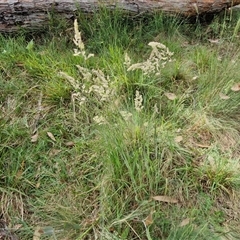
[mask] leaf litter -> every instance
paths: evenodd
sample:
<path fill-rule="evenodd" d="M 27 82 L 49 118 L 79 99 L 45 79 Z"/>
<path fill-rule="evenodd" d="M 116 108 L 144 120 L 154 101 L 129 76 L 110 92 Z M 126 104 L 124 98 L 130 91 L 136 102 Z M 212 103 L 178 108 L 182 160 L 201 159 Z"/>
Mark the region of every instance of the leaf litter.
<path fill-rule="evenodd" d="M 240 91 L 240 82 L 235 84 L 234 84 L 231 89 L 232 91 L 236 92 Z"/>
<path fill-rule="evenodd" d="M 146 227 L 151 225 L 153 222 L 153 214 L 156 212 L 153 210 L 152 209 L 150 213 L 143 221 L 143 222 Z"/>
<path fill-rule="evenodd" d="M 47 132 L 48 137 L 53 141 L 56 142 L 56 140 L 54 136 L 51 132 Z"/>
<path fill-rule="evenodd" d="M 173 93 L 164 93 L 165 96 L 170 100 L 174 100 L 178 97 Z"/>
<path fill-rule="evenodd" d="M 178 203 L 178 200 L 175 198 L 168 196 L 162 195 L 158 195 L 160 196 L 156 196 L 152 197 L 153 200 L 161 202 L 172 203 Z"/>
<path fill-rule="evenodd" d="M 230 99 L 230 97 L 222 93 L 219 93 L 220 100 L 221 99 L 226 100 Z"/>

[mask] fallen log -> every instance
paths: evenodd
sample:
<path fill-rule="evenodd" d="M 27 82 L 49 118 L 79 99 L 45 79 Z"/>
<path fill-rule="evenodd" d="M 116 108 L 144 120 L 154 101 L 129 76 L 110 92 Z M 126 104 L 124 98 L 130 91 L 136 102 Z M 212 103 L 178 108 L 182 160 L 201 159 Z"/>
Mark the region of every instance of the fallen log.
<path fill-rule="evenodd" d="M 94 12 L 103 6 L 110 9 L 116 9 L 116 8 L 136 14 L 155 11 L 162 11 L 170 14 L 177 13 L 177 14 L 190 17 L 204 14 L 208 14 L 220 12 L 224 9 L 240 4 L 240 0 L 0 0 L 0 32 L 13 32 L 20 28 L 38 28 L 49 22 L 49 12 L 53 12 L 58 14 L 62 17 L 68 19 L 73 17 L 75 12 L 79 10 L 87 13 Z"/>

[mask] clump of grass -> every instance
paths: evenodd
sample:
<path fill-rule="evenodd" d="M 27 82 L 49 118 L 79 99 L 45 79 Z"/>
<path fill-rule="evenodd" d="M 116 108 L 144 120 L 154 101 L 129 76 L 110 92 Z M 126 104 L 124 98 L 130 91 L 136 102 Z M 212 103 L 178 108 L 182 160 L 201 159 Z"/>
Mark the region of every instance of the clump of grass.
<path fill-rule="evenodd" d="M 225 22 L 224 26 L 216 28 L 218 18 L 209 26 L 192 25 L 195 34 L 189 34 L 189 26 L 175 18 L 167 18 L 161 14 L 135 21 L 119 12 L 113 14 L 104 10 L 93 15 L 89 25 L 89 17 L 79 14 L 80 31 L 77 21 L 74 22 L 74 42 L 68 45 L 65 38 L 55 41 L 59 36 L 43 40 L 43 46 L 38 45 L 39 39 L 1 38 L 0 57 L 0 74 L 1 143 L 0 177 L 1 187 L 1 220 L 6 221 L 6 226 L 23 239 L 32 239 L 34 234 L 40 238 L 69 239 L 215 239 L 224 235 L 238 232 L 239 170 L 239 102 L 238 85 L 239 54 L 235 50 L 238 46 L 238 22 Z M 213 33 L 220 41 L 213 42 Z"/>

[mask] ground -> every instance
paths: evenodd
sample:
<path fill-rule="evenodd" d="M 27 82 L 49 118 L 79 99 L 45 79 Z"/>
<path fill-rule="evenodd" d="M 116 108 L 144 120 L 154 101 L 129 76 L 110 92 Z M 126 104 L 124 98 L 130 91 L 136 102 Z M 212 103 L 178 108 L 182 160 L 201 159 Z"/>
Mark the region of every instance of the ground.
<path fill-rule="evenodd" d="M 0 106 L 1 110 L 0 127 L 0 169 L 1 225 L 0 238 L 11 239 L 118 239 L 177 239 L 239 239 L 240 208 L 239 204 L 240 136 L 240 16 L 238 12 L 223 14 L 214 18 L 211 24 L 190 23 L 184 19 L 156 14 L 135 19 L 120 12 L 110 13 L 105 10 L 91 17 L 79 14 L 75 23 L 70 26 L 56 18 L 50 27 L 40 34 L 21 32 L 14 36 L 0 36 Z"/>

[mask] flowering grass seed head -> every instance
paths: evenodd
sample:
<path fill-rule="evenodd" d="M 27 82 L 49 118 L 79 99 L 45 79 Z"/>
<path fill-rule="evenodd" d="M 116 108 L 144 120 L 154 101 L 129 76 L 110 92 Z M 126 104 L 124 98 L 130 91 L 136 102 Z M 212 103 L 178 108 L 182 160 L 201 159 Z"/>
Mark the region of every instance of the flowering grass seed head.
<path fill-rule="evenodd" d="M 81 55 L 83 56 L 85 60 L 89 59 L 89 58 L 94 56 L 94 54 L 92 54 L 86 55 L 85 48 L 85 46 L 82 40 L 81 33 L 78 28 L 78 23 L 76 18 L 74 21 L 74 31 L 75 33 L 73 41 L 74 43 L 77 47 L 77 49 L 74 49 L 74 54 L 72 55 L 77 56 Z"/>
<path fill-rule="evenodd" d="M 132 117 L 132 113 L 131 113 L 127 111 L 120 111 L 120 114 L 125 121 L 128 122 L 130 121 Z"/>
<path fill-rule="evenodd" d="M 141 111 L 143 108 L 143 98 L 139 91 L 137 90 L 136 89 L 135 100 L 134 98 L 135 104 L 135 108 L 137 112 L 141 112 Z"/>
<path fill-rule="evenodd" d="M 124 64 L 128 69 L 131 65 L 131 60 L 128 54 L 126 53 L 125 52 L 124 59 Z"/>
<path fill-rule="evenodd" d="M 107 124 L 107 122 L 105 118 L 106 117 L 100 116 L 97 116 L 93 117 L 93 120 L 96 124 L 101 125 Z"/>
<path fill-rule="evenodd" d="M 172 58 L 173 53 L 169 51 L 169 49 L 164 45 L 160 43 L 156 42 L 150 42 L 148 45 L 152 47 L 152 50 L 148 59 L 144 62 L 133 64 L 132 65 L 128 67 L 127 71 L 133 71 L 139 69 L 141 69 L 142 70 L 144 75 L 151 74 L 159 75 L 160 73 L 161 68 L 164 68 L 167 62 L 171 62 L 172 61 L 171 56 Z M 127 57 L 125 55 L 125 63 L 129 63 L 129 61 L 127 61 Z M 128 66 L 127 64 L 124 65 Z"/>
<path fill-rule="evenodd" d="M 67 74 L 67 73 L 60 71 L 58 74 L 59 76 L 64 78 L 69 81 L 70 85 L 71 84 L 75 91 L 79 90 L 80 88 L 80 83 L 79 85 L 78 81 L 74 80 L 76 79 L 72 77 Z"/>
<path fill-rule="evenodd" d="M 74 21 L 74 29 L 75 35 L 73 41 L 76 46 L 77 46 L 80 51 L 83 51 L 85 48 L 84 44 L 81 37 L 81 33 L 78 28 L 78 23 L 76 18 Z"/>

